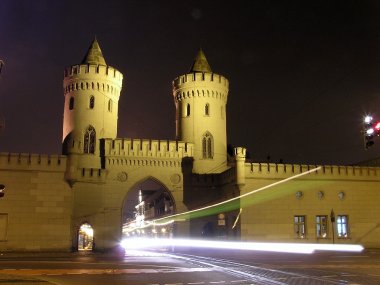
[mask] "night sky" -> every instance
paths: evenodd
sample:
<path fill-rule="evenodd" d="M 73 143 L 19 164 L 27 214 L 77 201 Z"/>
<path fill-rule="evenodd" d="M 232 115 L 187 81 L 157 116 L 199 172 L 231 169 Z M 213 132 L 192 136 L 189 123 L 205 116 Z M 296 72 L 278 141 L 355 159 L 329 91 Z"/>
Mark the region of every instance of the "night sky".
<path fill-rule="evenodd" d="M 256 162 L 273 162 L 345 165 L 380 157 L 380 137 L 371 149 L 364 150 L 361 132 L 363 116 L 368 112 L 380 120 L 380 1 L 228 1 L 224 4 L 220 1 L 98 1 L 0 0 L 0 59 L 5 61 L 0 80 L 0 115 L 5 118 L 6 126 L 0 137 L 0 152 L 61 154 L 63 107 L 63 71 L 66 66 L 80 63 L 96 34 L 108 65 L 113 66 L 124 74 L 123 88 L 119 104 L 118 138 L 175 139 L 175 110 L 172 94 L 172 80 L 178 76 L 187 73 L 198 50 L 202 48 L 213 71 L 228 78 L 230 86 L 227 108 L 227 132 L 229 145 L 246 147 L 252 160 Z"/>

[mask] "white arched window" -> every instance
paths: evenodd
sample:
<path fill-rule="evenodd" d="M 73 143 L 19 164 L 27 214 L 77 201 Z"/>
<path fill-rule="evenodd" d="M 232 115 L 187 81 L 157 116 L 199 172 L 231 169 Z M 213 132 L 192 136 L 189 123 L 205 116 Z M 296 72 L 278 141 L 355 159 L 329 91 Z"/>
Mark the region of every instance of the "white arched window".
<path fill-rule="evenodd" d="M 203 135 L 202 140 L 202 155 L 204 159 L 212 159 L 213 157 L 213 139 L 212 135 L 208 132 L 207 132 Z"/>
<path fill-rule="evenodd" d="M 84 153 L 91 153 L 91 154 L 95 153 L 95 146 L 96 134 L 95 129 L 91 126 L 89 126 L 86 130 L 85 134 L 84 135 Z"/>

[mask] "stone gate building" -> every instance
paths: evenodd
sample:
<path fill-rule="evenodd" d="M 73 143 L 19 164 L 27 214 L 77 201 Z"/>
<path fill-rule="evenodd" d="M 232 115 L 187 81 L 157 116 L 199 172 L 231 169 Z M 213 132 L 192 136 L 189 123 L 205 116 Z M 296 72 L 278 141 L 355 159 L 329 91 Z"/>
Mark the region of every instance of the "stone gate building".
<path fill-rule="evenodd" d="M 212 71 L 203 52 L 199 51 L 189 72 L 174 79 L 172 91 L 176 110 L 176 137 L 173 141 L 121 138 L 117 138 L 118 114 L 118 103 L 124 76 L 115 68 L 107 65 L 98 43 L 95 39 L 81 63 L 64 69 L 63 91 L 65 100 L 63 124 L 62 155 L 52 155 L 0 152 L 0 182 L 6 186 L 5 195 L 0 200 L 0 251 L 64 251 L 75 250 L 81 247 L 80 230 L 83 224 L 89 225 L 93 230 L 93 249 L 107 250 L 116 246 L 122 238 L 122 227 L 128 215 L 128 203 L 131 193 L 148 180 L 157 186 L 170 198 L 172 207 L 170 214 L 176 214 L 233 199 L 232 206 L 215 208 L 211 213 L 176 222 L 171 226 L 172 236 L 182 236 L 265 241 L 337 243 L 359 243 L 369 247 L 380 247 L 379 216 L 380 168 L 363 166 L 325 166 L 299 165 L 252 163 L 246 160 L 245 148 L 237 147 L 229 155 L 227 151 L 226 106 L 229 88 L 228 79 Z M 310 171 L 310 173 L 291 180 L 293 176 Z"/>

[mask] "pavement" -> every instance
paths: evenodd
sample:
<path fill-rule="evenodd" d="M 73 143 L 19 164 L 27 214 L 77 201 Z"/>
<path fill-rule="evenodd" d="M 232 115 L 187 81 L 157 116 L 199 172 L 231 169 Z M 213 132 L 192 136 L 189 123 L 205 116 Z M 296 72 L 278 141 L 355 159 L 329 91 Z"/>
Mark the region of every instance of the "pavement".
<path fill-rule="evenodd" d="M 45 285 L 56 284 L 51 282 L 40 279 L 38 277 L 34 277 L 19 275 L 17 274 L 17 270 L 15 270 L 15 274 L 0 274 L 0 285 Z M 0 254 L 0 270 L 1 268 L 1 260 L 8 258 L 14 258 L 19 257 L 17 258 L 28 257 L 66 257 L 75 256 L 81 253 L 74 252 L 76 253 L 70 252 L 4 252 Z"/>

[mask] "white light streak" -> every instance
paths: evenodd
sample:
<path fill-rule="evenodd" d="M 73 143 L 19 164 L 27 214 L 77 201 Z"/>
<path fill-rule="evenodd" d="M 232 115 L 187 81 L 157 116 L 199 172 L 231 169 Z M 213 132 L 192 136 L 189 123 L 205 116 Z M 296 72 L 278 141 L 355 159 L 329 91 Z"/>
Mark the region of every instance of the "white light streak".
<path fill-rule="evenodd" d="M 362 245 L 346 244 L 324 244 L 302 243 L 283 243 L 249 242 L 216 241 L 204 240 L 182 239 L 152 238 L 128 238 L 130 239 L 125 239 L 121 242 L 121 246 L 127 250 L 133 250 L 147 248 L 151 248 L 151 249 L 163 247 L 184 247 L 222 249 L 226 249 L 258 251 L 291 253 L 310 254 L 316 251 L 339 251 L 360 252 L 364 249 Z"/>

